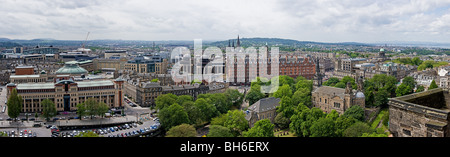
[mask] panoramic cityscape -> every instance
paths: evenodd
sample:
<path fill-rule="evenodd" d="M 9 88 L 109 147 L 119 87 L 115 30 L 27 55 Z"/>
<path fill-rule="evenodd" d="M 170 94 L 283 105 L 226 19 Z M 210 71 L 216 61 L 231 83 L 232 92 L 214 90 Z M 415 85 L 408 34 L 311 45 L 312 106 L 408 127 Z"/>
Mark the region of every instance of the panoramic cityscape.
<path fill-rule="evenodd" d="M 63 1 L 47 2 L 46 1 L 4 1 L 0 7 L 2 25 L 0 27 L 0 137 L 51 137 L 58 138 L 81 137 L 289 137 L 378 137 L 449 137 L 450 95 L 450 3 L 446 1 L 430 1 L 396 0 L 387 2 L 375 0 L 363 1 L 292 1 L 288 0 L 240 1 L 167 1 L 161 2 L 132 0 L 124 2 L 114 1 Z M 209 154 L 215 149 L 234 151 L 234 143 L 229 142 L 219 146 L 196 144 L 186 140 L 177 150 L 182 151 L 203 151 Z M 248 142 L 236 148 L 254 151 L 270 151 L 274 144 L 267 142 Z"/>

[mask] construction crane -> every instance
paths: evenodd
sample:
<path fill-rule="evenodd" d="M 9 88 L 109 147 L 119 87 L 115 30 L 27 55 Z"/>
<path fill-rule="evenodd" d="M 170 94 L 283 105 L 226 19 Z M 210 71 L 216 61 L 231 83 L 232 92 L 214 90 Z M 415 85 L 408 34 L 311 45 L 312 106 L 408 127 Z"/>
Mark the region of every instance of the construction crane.
<path fill-rule="evenodd" d="M 90 33 L 91 32 L 88 32 L 85 40 L 82 45 L 83 50 L 84 50 L 86 41 L 87 41 L 88 37 Z"/>

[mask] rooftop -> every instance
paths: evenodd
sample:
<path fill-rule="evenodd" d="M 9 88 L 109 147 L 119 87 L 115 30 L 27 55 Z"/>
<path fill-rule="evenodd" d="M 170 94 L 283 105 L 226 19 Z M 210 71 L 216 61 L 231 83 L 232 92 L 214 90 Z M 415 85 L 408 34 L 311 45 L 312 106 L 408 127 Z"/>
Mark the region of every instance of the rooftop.
<path fill-rule="evenodd" d="M 88 73 L 88 71 L 76 64 L 66 63 L 66 64 L 55 72 L 57 74 L 84 74 Z"/>
<path fill-rule="evenodd" d="M 450 103 L 446 100 L 450 98 L 450 95 L 448 91 L 441 88 L 437 88 L 421 92 L 407 95 L 399 97 L 391 98 L 389 100 L 389 106 L 403 109 L 409 111 L 428 115 L 430 117 L 436 117 L 446 119 L 450 112 L 449 107 Z"/>
<path fill-rule="evenodd" d="M 267 97 L 269 98 L 265 98 L 261 99 L 255 103 L 251 106 L 250 105 L 249 110 L 251 110 L 255 112 L 262 112 L 274 109 L 276 109 L 276 105 L 277 106 L 281 105 L 279 103 L 280 99 L 279 98 L 271 97 Z"/>
<path fill-rule="evenodd" d="M 113 82 L 109 80 L 91 81 L 84 81 L 76 82 L 67 80 L 63 80 L 56 83 L 57 84 L 63 82 L 70 81 L 68 82 L 77 83 L 78 88 L 79 87 L 91 87 L 106 86 L 110 86 L 115 84 Z M 17 84 L 16 87 L 18 90 L 35 89 L 54 89 L 55 87 L 55 83 L 19 83 L 21 84 Z"/>

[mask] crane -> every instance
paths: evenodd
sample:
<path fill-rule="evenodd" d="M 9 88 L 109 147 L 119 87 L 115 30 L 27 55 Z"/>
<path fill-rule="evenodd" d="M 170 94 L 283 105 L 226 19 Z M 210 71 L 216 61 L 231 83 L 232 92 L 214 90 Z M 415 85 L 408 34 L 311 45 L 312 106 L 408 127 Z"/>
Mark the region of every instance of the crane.
<path fill-rule="evenodd" d="M 82 45 L 83 50 L 84 50 L 86 41 L 87 41 L 88 37 L 90 33 L 91 32 L 88 32 L 85 40 Z"/>

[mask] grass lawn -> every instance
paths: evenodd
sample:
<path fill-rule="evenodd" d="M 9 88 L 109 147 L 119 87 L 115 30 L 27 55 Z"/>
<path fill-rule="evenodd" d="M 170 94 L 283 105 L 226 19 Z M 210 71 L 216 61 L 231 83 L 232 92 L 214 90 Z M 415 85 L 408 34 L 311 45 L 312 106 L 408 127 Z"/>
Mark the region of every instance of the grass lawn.
<path fill-rule="evenodd" d="M 287 129 L 280 130 L 276 129 L 279 131 L 275 131 L 274 129 L 274 136 L 277 137 L 298 137 L 294 135 L 296 134 L 295 133 L 290 131 L 288 127 Z"/>

